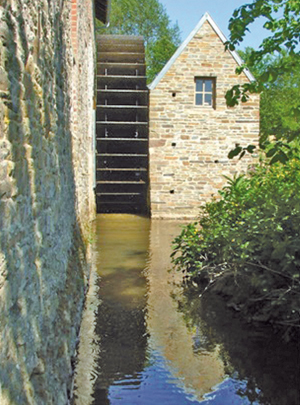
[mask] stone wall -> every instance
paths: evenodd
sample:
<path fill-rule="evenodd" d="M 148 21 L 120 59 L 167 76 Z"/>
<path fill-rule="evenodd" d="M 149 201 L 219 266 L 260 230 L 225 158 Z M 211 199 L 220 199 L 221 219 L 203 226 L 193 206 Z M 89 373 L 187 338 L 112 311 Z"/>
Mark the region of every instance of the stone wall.
<path fill-rule="evenodd" d="M 228 176 L 246 169 L 249 163 L 247 158 L 238 162 L 227 159 L 227 155 L 237 142 L 246 145 L 257 141 L 259 128 L 259 99 L 254 95 L 249 102 L 234 108 L 227 108 L 224 96 L 227 90 L 233 85 L 250 81 L 245 75 L 238 76 L 234 73 L 238 63 L 229 52 L 225 52 L 223 42 L 210 23 L 206 21 L 158 83 L 150 92 L 150 170 L 151 212 L 153 218 L 197 218 L 200 205 L 209 200 L 225 182 L 224 175 Z M 215 108 L 195 105 L 195 77 L 211 77 L 216 77 L 216 101 Z"/>
<path fill-rule="evenodd" d="M 95 94 L 96 50 L 93 10 L 91 0 L 72 0 L 72 23 L 73 67 L 71 84 L 72 86 L 72 97 L 71 106 L 72 124 L 71 128 L 72 132 L 74 170 L 77 196 L 77 208 L 80 220 L 85 231 L 85 225 L 90 219 L 94 217 L 96 211 L 94 190 L 95 184 L 95 116 L 96 107 Z M 74 17 L 75 10 L 77 15 L 75 22 Z"/>
<path fill-rule="evenodd" d="M 93 14 L 91 1 L 78 1 L 78 18 L 73 26 L 73 42 L 71 38 L 71 0 L 1 0 L 0 5 L 0 356 L 0 405 L 42 404 L 66 404 L 68 395 L 71 388 L 72 366 L 88 274 L 82 232 L 86 227 L 93 211 L 91 158 L 92 134 L 94 62 L 93 47 Z"/>

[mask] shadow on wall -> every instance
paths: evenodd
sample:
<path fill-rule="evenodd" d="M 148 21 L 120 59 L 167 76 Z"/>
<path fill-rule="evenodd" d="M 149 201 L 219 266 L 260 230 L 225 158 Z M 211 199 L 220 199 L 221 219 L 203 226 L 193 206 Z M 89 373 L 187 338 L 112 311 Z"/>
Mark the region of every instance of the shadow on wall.
<path fill-rule="evenodd" d="M 0 114 L 4 129 L 0 134 L 0 227 L 1 231 L 0 254 L 0 404 L 66 404 L 72 373 L 72 357 L 74 353 L 84 295 L 84 273 L 85 251 L 75 213 L 75 194 L 70 125 L 70 90 L 68 81 L 71 68 L 69 64 L 66 37 L 64 30 L 66 14 L 64 1 L 60 2 L 61 6 L 48 4 L 39 12 L 31 3 L 22 8 L 22 0 L 17 0 L 17 11 L 8 6 L 4 9 L 0 7 L 2 45 L 0 51 L 0 67 L 2 78 Z M 38 35 L 32 40 L 34 27 L 38 27 Z M 7 87 L 3 89 L 3 83 L 7 83 Z"/>

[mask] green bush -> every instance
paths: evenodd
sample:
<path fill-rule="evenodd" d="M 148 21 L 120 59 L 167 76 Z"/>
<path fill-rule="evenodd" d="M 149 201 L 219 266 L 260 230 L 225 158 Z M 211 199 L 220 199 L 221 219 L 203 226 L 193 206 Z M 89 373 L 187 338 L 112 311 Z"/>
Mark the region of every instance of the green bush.
<path fill-rule="evenodd" d="M 202 207 L 199 221 L 186 226 L 174 241 L 173 262 L 178 269 L 184 272 L 186 278 L 197 284 L 204 284 L 205 290 L 217 283 L 222 284 L 224 295 L 231 296 L 231 303 L 236 306 L 251 319 L 274 322 L 293 327 L 299 326 L 300 314 L 300 281 L 299 277 L 300 261 L 300 237 L 299 233 L 300 215 L 300 160 L 292 159 L 286 165 L 256 166 L 246 175 L 227 179 L 229 183 L 219 191 L 220 196 Z M 224 284 L 224 277 L 231 277 L 233 283 Z"/>

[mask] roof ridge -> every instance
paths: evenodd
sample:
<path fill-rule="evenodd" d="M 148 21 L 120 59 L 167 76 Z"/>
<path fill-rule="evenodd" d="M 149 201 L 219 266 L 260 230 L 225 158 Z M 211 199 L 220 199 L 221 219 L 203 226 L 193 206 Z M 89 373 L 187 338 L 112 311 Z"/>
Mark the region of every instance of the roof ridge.
<path fill-rule="evenodd" d="M 160 72 L 150 84 L 148 87 L 151 91 L 157 86 L 160 81 L 175 62 L 177 59 L 185 49 L 190 42 L 202 27 L 206 21 L 208 22 L 219 37 L 223 43 L 227 42 L 227 39 L 218 26 L 207 11 L 201 18 L 195 27 L 190 33 L 187 37 L 178 48 L 173 55 Z M 239 55 L 234 51 L 228 50 L 235 60 L 239 66 L 243 64 L 243 61 Z M 255 79 L 249 70 L 245 68 L 244 72 L 250 81 L 254 81 Z"/>

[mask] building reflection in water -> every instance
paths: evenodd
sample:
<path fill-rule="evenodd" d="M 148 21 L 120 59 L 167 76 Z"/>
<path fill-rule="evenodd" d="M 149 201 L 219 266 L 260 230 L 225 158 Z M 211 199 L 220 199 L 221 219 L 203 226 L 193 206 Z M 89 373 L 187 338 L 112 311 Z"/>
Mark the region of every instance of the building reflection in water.
<path fill-rule="evenodd" d="M 219 356 L 219 349 L 216 345 L 212 351 L 206 351 L 196 354 L 194 349 L 197 332 L 196 328 L 189 328 L 182 313 L 178 309 L 178 303 L 171 297 L 181 292 L 177 286 L 182 276 L 167 271 L 170 267 L 171 242 L 181 229 L 179 223 L 174 221 L 166 221 L 162 227 L 162 221 L 152 220 L 151 227 L 150 248 L 151 256 L 149 261 L 147 273 L 149 284 L 147 321 L 150 338 L 150 345 L 154 348 L 159 349 L 166 360 L 173 377 L 186 393 L 191 394 L 194 399 L 200 401 L 205 393 L 209 392 L 216 385 L 224 380 L 224 366 Z"/>
<path fill-rule="evenodd" d="M 224 309 L 224 303 L 212 299 L 211 303 L 184 295 L 178 286 L 181 275 L 168 272 L 170 268 L 171 241 L 180 231 L 180 223 L 172 221 L 151 220 L 137 216 L 105 214 L 98 216 L 96 223 L 96 237 L 91 284 L 82 326 L 75 386 L 76 405 L 135 405 L 148 405 L 223 404 L 232 403 L 240 405 L 259 404 L 270 404 L 287 405 L 294 404 L 299 395 L 299 389 L 295 383 L 297 379 L 297 360 L 291 361 L 289 355 L 270 342 L 268 330 L 252 333 Z M 289 364 L 285 371 L 275 372 L 275 370 L 284 370 L 283 363 Z M 280 360 L 280 365 L 276 363 L 277 352 Z"/>
<path fill-rule="evenodd" d="M 83 322 L 75 389 L 76 405 L 89 405 L 122 403 L 122 405 L 138 403 L 149 404 L 157 403 L 171 404 L 198 403 L 201 397 L 224 378 L 223 364 L 218 355 L 218 347 L 212 352 L 207 352 L 196 356 L 193 349 L 195 332 L 188 328 L 172 297 L 174 293 L 174 275 L 167 272 L 170 266 L 171 241 L 180 230 L 180 223 L 172 221 L 158 221 L 136 216 L 104 214 L 97 217 L 95 233 L 96 235 L 91 292 L 92 297 L 88 297 L 87 308 Z"/>

